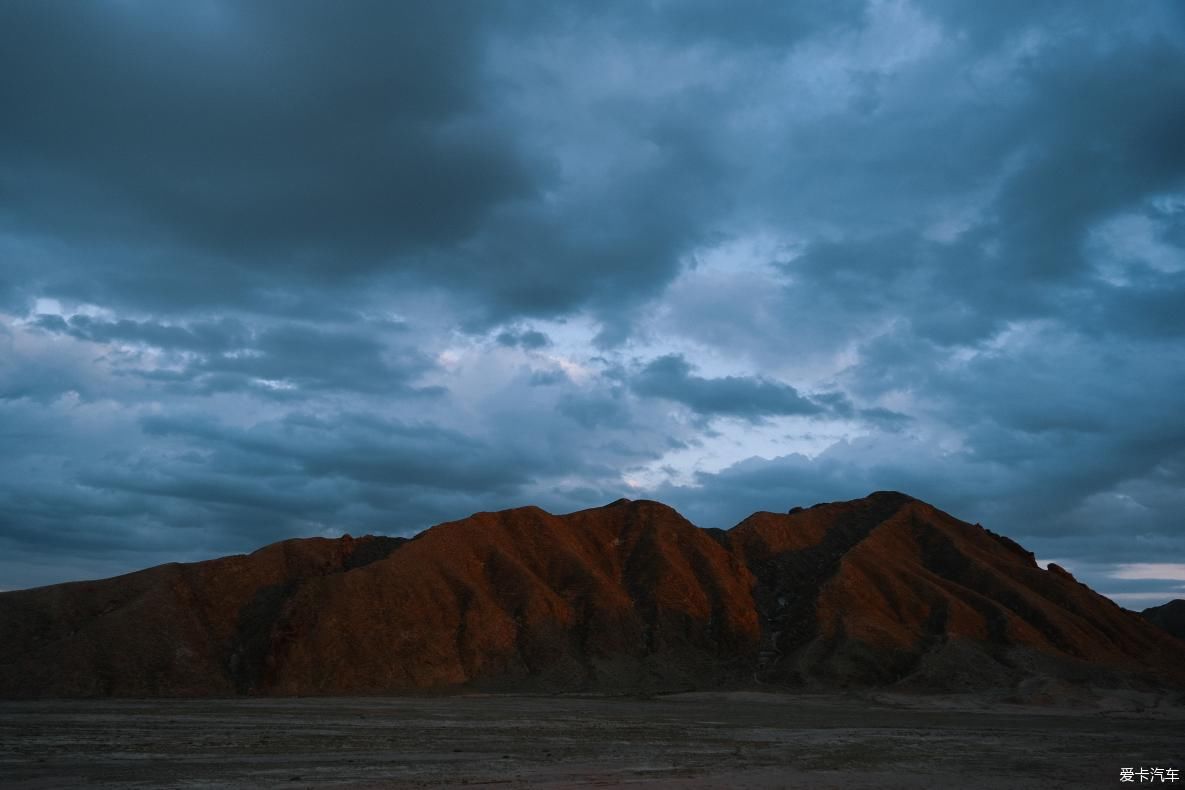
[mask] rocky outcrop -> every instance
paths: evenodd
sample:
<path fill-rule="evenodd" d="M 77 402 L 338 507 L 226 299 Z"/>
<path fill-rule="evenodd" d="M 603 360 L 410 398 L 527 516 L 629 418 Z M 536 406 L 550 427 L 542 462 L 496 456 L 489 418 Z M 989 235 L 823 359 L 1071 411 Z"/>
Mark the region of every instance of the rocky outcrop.
<path fill-rule="evenodd" d="M 1103 683 L 1185 683 L 1185 645 L 1057 570 L 1042 570 L 1019 544 L 901 494 L 884 491 L 859 500 L 751 516 L 729 531 L 700 529 L 660 502 L 619 500 L 609 506 L 558 516 L 530 507 L 473 516 L 431 528 L 411 540 L 377 537 L 285 541 L 248 555 L 186 565 L 167 565 L 111 579 L 0 594 L 0 696 L 185 695 L 379 693 L 455 689 L 640 692 L 719 687 L 892 685 L 929 689 L 1012 686 L 1034 676 Z"/>

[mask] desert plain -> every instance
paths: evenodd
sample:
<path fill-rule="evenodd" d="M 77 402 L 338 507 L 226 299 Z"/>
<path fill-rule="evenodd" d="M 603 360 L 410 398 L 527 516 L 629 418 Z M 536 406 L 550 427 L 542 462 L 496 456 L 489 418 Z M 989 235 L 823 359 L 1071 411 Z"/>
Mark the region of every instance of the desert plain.
<path fill-rule="evenodd" d="M 639 697 L 543 696 L 470 694 L 396 697 L 42 700 L 0 702 L 0 786 L 7 788 L 117 787 L 159 788 L 452 787 L 926 788 L 1121 787 L 1120 768 L 1185 768 L 1185 705 L 1178 696 L 1146 692 L 1051 689 L 1018 704 L 1001 695 L 911 695 L 880 692 L 783 693 L 711 692 Z"/>

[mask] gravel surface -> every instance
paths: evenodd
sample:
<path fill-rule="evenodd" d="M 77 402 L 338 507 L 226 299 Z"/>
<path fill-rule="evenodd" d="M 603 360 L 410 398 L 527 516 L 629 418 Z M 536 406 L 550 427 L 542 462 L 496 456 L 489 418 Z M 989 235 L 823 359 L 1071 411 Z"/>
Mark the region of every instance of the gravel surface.
<path fill-rule="evenodd" d="M 704 787 L 918 788 L 1119 787 L 1120 767 L 1175 768 L 1185 773 L 1185 715 L 1154 699 L 1111 697 L 1084 707 L 1020 707 L 973 698 L 854 695 L 763 694 L 743 692 L 674 695 L 649 699 L 621 698 L 501 696 L 180 700 L 66 700 L 0 703 L 0 786 L 7 788 L 120 787 L 234 788 L 379 787 Z"/>

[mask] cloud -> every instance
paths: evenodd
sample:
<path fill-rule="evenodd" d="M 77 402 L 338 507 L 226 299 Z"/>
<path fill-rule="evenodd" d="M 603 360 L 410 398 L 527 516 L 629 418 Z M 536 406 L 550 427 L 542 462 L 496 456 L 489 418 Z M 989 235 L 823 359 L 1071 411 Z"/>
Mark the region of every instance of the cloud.
<path fill-rule="evenodd" d="M 408 389 L 410 382 L 428 370 L 432 363 L 413 347 L 386 345 L 372 334 L 353 330 L 331 330 L 293 325 L 284 325 L 263 330 L 256 337 L 246 353 L 211 356 L 189 367 L 185 372 L 200 378 L 208 375 L 221 376 L 221 382 L 260 381 L 274 382 L 303 389 L 344 389 L 390 393 Z"/>
<path fill-rule="evenodd" d="M 694 375 L 690 364 L 682 355 L 670 354 L 653 360 L 641 369 L 631 382 L 632 391 L 644 396 L 662 398 L 684 404 L 698 414 L 706 416 L 730 416 L 753 420 L 767 416 L 808 415 L 819 414 L 824 410 L 822 406 L 802 396 L 790 385 L 760 377 L 742 377 L 732 376 L 710 379 Z"/>
<path fill-rule="evenodd" d="M 1110 575 L 1115 579 L 1136 580 L 1185 581 L 1185 564 L 1175 563 L 1130 563 L 1119 565 Z"/>
<path fill-rule="evenodd" d="M 188 420 L 147 415 L 140 423 L 149 436 L 191 437 L 203 440 L 206 446 L 226 454 L 228 461 L 244 463 L 243 468 L 224 467 L 224 471 L 248 473 L 247 461 L 239 455 L 260 456 L 272 460 L 280 468 L 289 468 L 313 478 L 342 478 L 356 482 L 415 486 L 453 490 L 495 491 L 524 484 L 530 469 L 521 462 L 513 464 L 500 455 L 501 449 L 431 423 L 409 424 L 361 414 L 339 413 L 331 423 L 315 416 L 296 413 L 278 422 L 261 424 L 243 432 L 200 418 Z"/>
<path fill-rule="evenodd" d="M 495 338 L 500 345 L 510 347 L 520 347 L 527 350 L 537 350 L 548 346 L 551 342 L 547 335 L 537 330 L 529 329 L 516 330 L 508 329 L 499 333 Z"/>
<path fill-rule="evenodd" d="M 403 340 L 404 324 L 387 322 L 377 324 L 358 321 L 344 328 L 330 325 L 313 326 L 289 322 L 251 325 L 231 318 L 173 324 L 124 319 L 104 320 L 85 315 L 37 314 L 30 324 L 45 331 L 111 347 L 133 346 L 133 351 L 110 351 L 113 372 L 171 384 L 203 393 L 249 389 L 276 397 L 293 397 L 296 391 L 337 390 L 397 394 L 439 395 L 443 389 L 437 386 L 416 386 L 412 384 L 435 366 L 426 355 Z"/>
<path fill-rule="evenodd" d="M 276 285 L 272 273 L 284 271 L 285 290 L 345 284 L 399 260 L 403 269 L 416 269 L 411 253 L 469 237 L 498 204 L 530 195 L 540 183 L 537 168 L 482 106 L 480 8 L 439 4 L 411 11 L 369 2 L 341 15 L 309 2 L 294 2 L 282 15 L 220 1 L 197 8 L 117 8 L 75 11 L 54 4 L 7 8 L 0 47 L 4 53 L 1 89 L 14 121 L 1 132 L 4 188 L 25 198 L 6 212 L 6 226 L 30 237 L 50 233 L 73 253 L 88 249 L 86 270 L 24 271 L 33 282 L 88 301 L 152 307 L 168 304 L 184 308 L 263 300 Z"/>
<path fill-rule="evenodd" d="M 35 325 L 50 332 L 68 334 L 75 338 L 101 343 L 123 343 L 140 344 L 159 348 L 207 352 L 226 352 L 247 347 L 249 341 L 246 329 L 241 322 L 229 318 L 181 325 L 125 319 L 109 321 L 82 314 L 71 315 L 68 319 L 60 314 L 36 314 L 32 320 Z"/>

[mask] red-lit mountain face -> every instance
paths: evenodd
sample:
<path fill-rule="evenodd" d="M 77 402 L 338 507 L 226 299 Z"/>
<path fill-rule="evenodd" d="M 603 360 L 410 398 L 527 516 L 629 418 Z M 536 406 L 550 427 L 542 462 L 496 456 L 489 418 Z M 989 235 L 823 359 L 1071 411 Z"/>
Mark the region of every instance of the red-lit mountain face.
<path fill-rule="evenodd" d="M 1055 565 L 1044 571 L 1020 545 L 899 493 L 877 493 L 863 499 L 779 514 L 757 512 L 729 531 L 699 529 L 662 503 L 627 500 L 558 517 L 532 507 L 478 515 L 433 527 L 411 540 L 377 537 L 285 541 L 250 554 L 186 565 L 170 564 L 120 577 L 0 594 L 0 696 L 384 693 L 473 687 L 498 690 L 643 692 L 692 688 L 887 685 L 924 689 L 1007 688 L 1033 677 L 1097 683 L 1185 684 L 1185 644 L 1085 587 Z"/>

